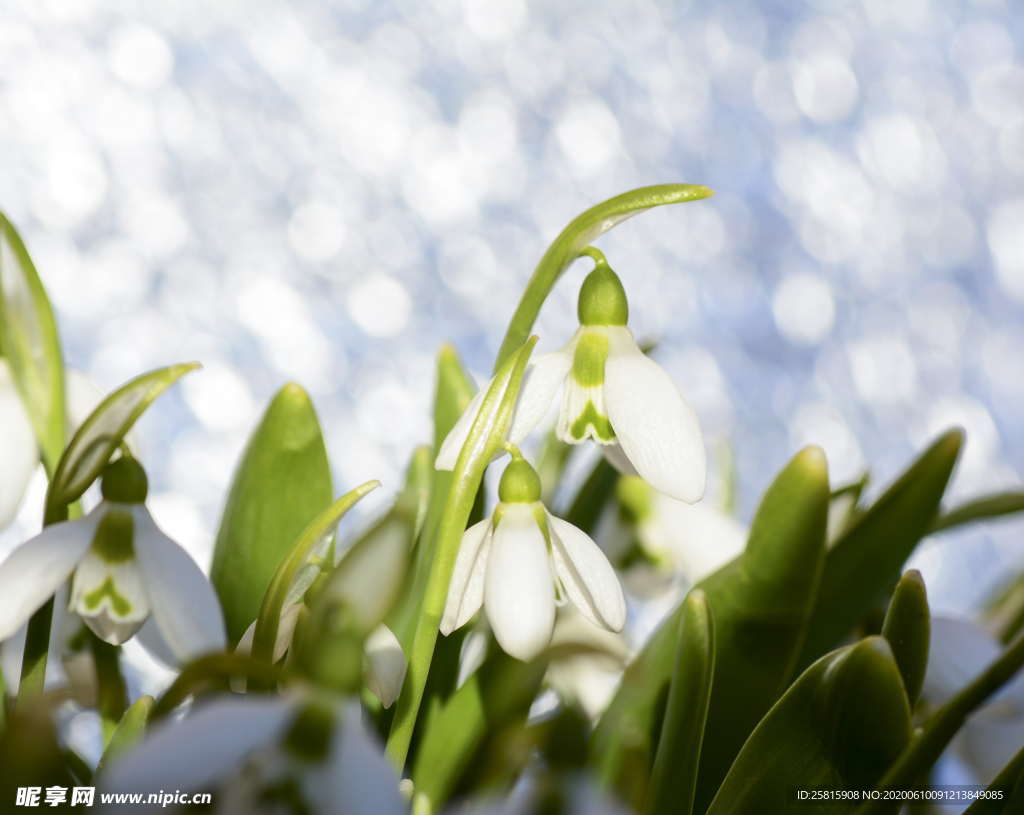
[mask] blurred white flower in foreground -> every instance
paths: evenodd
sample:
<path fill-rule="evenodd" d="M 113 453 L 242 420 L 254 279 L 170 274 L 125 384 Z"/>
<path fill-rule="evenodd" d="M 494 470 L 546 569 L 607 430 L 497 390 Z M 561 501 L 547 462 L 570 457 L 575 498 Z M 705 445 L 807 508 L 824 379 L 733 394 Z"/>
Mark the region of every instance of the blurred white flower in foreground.
<path fill-rule="evenodd" d="M 70 607 L 101 640 L 119 645 L 134 635 L 152 614 L 155 625 L 146 635 L 148 647 L 171 661 L 185 661 L 203 652 L 223 649 L 225 642 L 224 622 L 214 590 L 192 558 L 158 528 L 143 503 L 147 490 L 145 473 L 134 459 L 123 457 L 106 467 L 102 481 L 103 501 L 84 517 L 51 525 L 14 551 L 0 566 L 0 641 L 13 635 L 70 577 L 71 581 Z"/>
<path fill-rule="evenodd" d="M 968 719 L 953 741 L 950 749 L 969 767 L 979 783 L 988 784 L 1024 743 L 1024 674 L 1018 674 Z M 941 706 L 971 682 L 999 657 L 1005 648 L 986 629 L 970 620 L 938 617 L 932 617 L 930 653 L 922 694 L 928 705 Z"/>
<path fill-rule="evenodd" d="M 540 481 L 532 467 L 522 458 L 515 458 L 505 469 L 499 487 L 499 502 L 492 516 L 466 529 L 459 547 L 440 629 L 445 636 L 466 623 L 483 605 L 489 623 L 502 649 L 525 662 L 537 656 L 551 642 L 556 605 L 571 601 L 592 623 L 613 631 L 621 630 L 625 621 L 625 601 L 616 573 L 591 537 L 567 522 L 551 516 L 540 502 Z"/>
<path fill-rule="evenodd" d="M 618 470 L 637 473 L 658 490 L 681 501 L 698 502 L 705 491 L 706 456 L 698 419 L 665 371 L 642 352 L 626 324 L 629 310 L 620 280 L 604 261 L 600 259 L 580 289 L 579 306 L 580 329 L 562 349 L 537 356 L 526 372 L 508 437 L 512 444 L 520 443 L 545 415 L 560 387 L 563 393 L 556 432 L 561 440 L 574 445 L 592 438 Z M 489 386 L 482 387 L 443 443 L 435 463 L 439 469 L 452 470 Z"/>
<path fill-rule="evenodd" d="M 166 721 L 151 730 L 143 742 L 114 763 L 98 781 L 102 792 L 152 792 L 156 790 L 178 790 L 186 792 L 213 792 L 214 811 L 221 815 L 306 812 L 312 815 L 398 815 L 407 811 L 394 771 L 363 722 L 359 705 L 318 698 L 248 696 L 240 698 L 224 698 L 209 702 L 179 721 Z"/>
<path fill-rule="evenodd" d="M 0 530 L 9 525 L 16 515 L 30 480 L 40 462 L 40 456 L 32 424 L 12 376 L 8 363 L 0 357 L 0 448 L 3 452 L 0 462 Z M 75 371 L 66 371 L 67 425 L 71 431 L 77 428 L 101 401 L 102 393 L 90 380 Z"/>

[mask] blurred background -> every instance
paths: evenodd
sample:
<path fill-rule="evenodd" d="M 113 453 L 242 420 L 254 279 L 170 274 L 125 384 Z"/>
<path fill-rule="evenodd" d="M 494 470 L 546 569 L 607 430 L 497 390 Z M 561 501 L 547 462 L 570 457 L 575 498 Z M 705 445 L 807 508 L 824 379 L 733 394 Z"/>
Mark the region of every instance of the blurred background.
<path fill-rule="evenodd" d="M 516 299 L 548 242 L 580 211 L 627 188 L 670 181 L 707 184 L 715 198 L 643 214 L 599 241 L 630 293 L 634 331 L 659 341 L 658 355 L 697 409 L 710 439 L 734 444 L 744 519 L 774 472 L 803 443 L 823 444 L 837 484 L 871 467 L 876 491 L 928 440 L 951 423 L 965 426 L 969 439 L 952 494 L 961 498 L 1021 483 L 1024 457 L 1024 18 L 1009 0 L 751 3 L 434 0 L 430 2 L 128 2 L 17 0 L 3 4 L 0 46 L 0 203 L 21 230 L 57 308 L 68 363 L 107 391 L 142 370 L 193 358 L 206 366 L 158 403 L 137 430 L 158 520 L 205 565 L 232 469 L 260 412 L 278 386 L 294 379 L 311 391 L 325 429 L 340 492 L 372 476 L 394 489 L 411 445 L 428 439 L 434 353 L 452 340 L 474 373 L 487 374 Z M 937 611 L 971 610 L 1009 569 L 1024 567 L 1021 520 L 970 529 L 926 545 L 912 564 L 923 569 Z M 538 325 L 542 349 L 560 346 L 575 328 L 575 291 L 590 263 L 579 263 L 555 290 Z M 0 537 L 0 553 L 37 529 L 43 485 L 39 478 L 15 526 Z"/>

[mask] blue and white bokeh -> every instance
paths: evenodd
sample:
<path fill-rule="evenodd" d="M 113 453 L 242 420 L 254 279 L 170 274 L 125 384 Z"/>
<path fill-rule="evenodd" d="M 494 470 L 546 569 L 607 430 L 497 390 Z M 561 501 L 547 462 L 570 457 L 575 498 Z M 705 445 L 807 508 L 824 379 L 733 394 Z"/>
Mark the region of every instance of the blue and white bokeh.
<path fill-rule="evenodd" d="M 625 189 L 670 180 L 716 188 L 716 198 L 643 214 L 599 241 L 631 295 L 633 327 L 639 336 L 659 339 L 658 356 L 679 380 L 712 439 L 728 438 L 735 446 L 745 518 L 768 480 L 800 444 L 822 443 L 838 483 L 871 465 L 876 490 L 940 429 L 963 424 L 969 441 L 952 494 L 962 497 L 1021 484 L 1024 461 L 1024 18 L 1011 1 L 928 0 L 731 4 L 450 0 L 427 2 L 130 2 L 18 0 L 6 4 L 0 31 L 0 204 L 20 227 L 56 305 L 69 363 L 109 390 L 142 370 L 194 358 L 206 365 L 151 410 L 138 429 L 158 520 L 205 564 L 234 463 L 263 406 L 279 385 L 294 378 L 311 391 L 325 427 L 339 491 L 374 476 L 396 486 L 410 445 L 428 439 L 434 351 L 452 340 L 475 372 L 487 372 L 521 288 L 549 240 L 579 211 Z M 937 609 L 973 609 L 1010 568 L 1024 568 L 1023 523 L 1013 520 L 937 539 L 918 555 Z M 574 329 L 576 288 L 589 264 L 580 262 L 559 286 L 538 323 L 542 349 L 562 344 Z M 1 550 L 35 530 L 41 493 L 39 483 Z"/>

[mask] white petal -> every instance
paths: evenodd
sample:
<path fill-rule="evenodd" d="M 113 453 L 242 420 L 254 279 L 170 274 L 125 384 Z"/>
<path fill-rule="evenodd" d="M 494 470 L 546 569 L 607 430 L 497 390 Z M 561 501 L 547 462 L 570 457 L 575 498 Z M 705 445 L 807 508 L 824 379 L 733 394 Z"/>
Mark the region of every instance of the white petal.
<path fill-rule="evenodd" d="M 52 525 L 13 551 L 0 566 L 0 640 L 8 638 L 44 604 L 70 576 L 91 545 L 96 526 L 106 507 L 101 504 L 85 517 Z"/>
<path fill-rule="evenodd" d="M 460 650 L 459 667 L 456 683 L 456 689 L 460 688 L 481 666 L 486 658 L 489 641 L 486 623 L 483 622 L 468 633 L 464 639 Z"/>
<path fill-rule="evenodd" d="M 611 423 L 624 453 L 640 475 L 656 489 L 680 500 L 692 503 L 703 497 L 706 477 L 705 451 L 697 416 L 683 399 L 675 385 L 662 368 L 642 353 L 625 328 L 617 332 L 610 328 L 611 347 L 605 370 L 605 403 Z"/>
<path fill-rule="evenodd" d="M 9 373 L 7 363 L 0 358 L 0 451 L 0 530 L 10 524 L 16 514 L 30 479 L 39 460 L 39 454 L 31 422 Z"/>
<path fill-rule="evenodd" d="M 654 555 L 665 555 L 673 562 L 678 572 L 691 584 L 698 582 L 717 570 L 736 557 L 745 549 L 748 533 L 746 527 L 735 519 L 704 502 L 689 505 L 660 493 L 655 498 L 653 517 L 638 526 L 638 535 L 643 546 Z"/>
<path fill-rule="evenodd" d="M 90 549 L 80 561 L 74 573 L 69 608 L 102 640 L 114 645 L 123 644 L 141 628 L 150 612 L 149 602 L 141 573 L 134 559 L 110 564 Z"/>
<path fill-rule="evenodd" d="M 626 610 L 624 595 L 616 573 L 604 554 L 594 541 L 584 532 L 566 521 L 549 515 L 548 519 L 553 536 L 553 546 L 552 553 L 556 572 L 570 599 L 581 612 L 596 625 L 601 625 L 613 631 L 620 631 L 625 624 Z"/>
<path fill-rule="evenodd" d="M 559 388 L 565 380 L 572 365 L 572 352 L 562 349 L 537 356 L 528 367 L 524 376 L 508 437 L 509 442 L 518 444 L 529 434 L 544 417 L 550 407 Z"/>
<path fill-rule="evenodd" d="M 459 547 L 440 628 L 440 632 L 446 636 L 466 623 L 479 609 L 483 601 L 484 578 L 489 547 L 487 539 L 492 519 L 488 518 L 473 525 L 464 532 Z"/>
<path fill-rule="evenodd" d="M 444 440 L 435 460 L 435 468 L 439 470 L 454 470 L 459 455 L 488 390 L 493 382 L 493 378 L 478 390 Z"/>
<path fill-rule="evenodd" d="M 155 622 L 167 644 L 178 660 L 183 662 L 205 652 L 221 650 L 226 646 L 225 627 L 221 610 L 212 586 L 193 559 L 182 548 L 159 529 L 146 509 L 140 505 L 132 508 L 136 526 L 135 549 L 137 559 L 142 571 Z"/>
<path fill-rule="evenodd" d="M 606 460 L 619 472 L 624 475 L 636 476 L 640 475 L 622 450 L 621 445 L 617 443 L 601 445 L 600 449 Z"/>
<path fill-rule="evenodd" d="M 367 687 L 378 699 L 385 709 L 390 707 L 399 695 L 407 669 L 407 661 L 398 639 L 386 625 L 380 625 L 370 634 L 365 646 L 365 650 L 367 662 L 365 676 Z"/>
<path fill-rule="evenodd" d="M 360 707 L 351 703 L 346 709 L 338 731 L 333 760 L 334 767 L 328 777 L 332 785 L 333 811 L 347 815 L 405 815 L 408 808 L 399 790 L 399 780 L 377 741 L 363 722 Z"/>
<path fill-rule="evenodd" d="M 544 537 L 533 516 L 533 505 L 510 504 L 492 535 L 491 549 L 486 570 L 484 603 L 487 617 L 496 638 L 503 649 L 514 657 L 527 662 L 537 656 L 550 642 L 555 612 L 554 583 Z"/>
<path fill-rule="evenodd" d="M 142 743 L 114 762 L 100 779 L 100 789 L 112 792 L 152 792 L 158 790 L 208 791 L 213 783 L 220 780 L 256 748 L 274 742 L 294 709 L 293 701 L 284 697 L 246 696 L 239 698 L 223 698 L 204 705 L 181 720 L 165 720 L 150 731 Z"/>

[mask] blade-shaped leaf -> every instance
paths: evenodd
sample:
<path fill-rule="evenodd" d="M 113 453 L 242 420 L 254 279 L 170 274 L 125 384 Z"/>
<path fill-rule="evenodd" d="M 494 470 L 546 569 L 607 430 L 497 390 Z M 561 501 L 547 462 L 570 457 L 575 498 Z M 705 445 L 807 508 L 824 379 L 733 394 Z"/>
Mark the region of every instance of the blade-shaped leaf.
<path fill-rule="evenodd" d="M 698 588 L 686 595 L 680 616 L 676 665 L 669 691 L 667 707 L 651 778 L 650 802 L 647 811 L 653 815 L 688 815 L 692 812 L 714 671 L 714 626 L 712 612 L 705 593 Z"/>
<path fill-rule="evenodd" d="M 65 435 L 65 407 L 63 362 L 57 326 L 48 296 L 26 248 L 16 229 L 4 214 L 0 211 L 0 351 L 7 360 L 31 421 L 48 470 L 52 472 L 63 450 Z"/>
<path fill-rule="evenodd" d="M 544 301 L 558 279 L 586 246 L 600 236 L 632 216 L 653 207 L 707 198 L 714 193 L 704 186 L 681 184 L 666 184 L 640 188 L 618 195 L 587 210 L 570 222 L 548 248 L 538 264 L 516 309 L 505 336 L 494 367 L 495 372 L 507 358 L 527 340 Z"/>
<path fill-rule="evenodd" d="M 331 503 L 333 495 L 330 468 L 318 418 L 309 396 L 301 386 L 292 383 L 284 386 L 276 394 L 250 438 L 233 478 L 217 535 L 210 574 L 224 610 L 230 641 L 235 644 L 259 612 L 262 599 L 274 574 L 306 526 Z"/>
<path fill-rule="evenodd" d="M 113 733 L 100 761 L 98 771 L 106 765 L 135 746 L 141 739 L 145 732 L 155 699 L 151 696 L 145 695 L 139 698 L 126 710 Z"/>
<path fill-rule="evenodd" d="M 839 643 L 874 608 L 880 603 L 895 584 L 905 561 L 931 527 L 963 442 L 962 430 L 952 430 L 940 436 L 871 507 L 864 511 L 828 551 L 817 602 L 799 665 L 804 666 Z"/>
<path fill-rule="evenodd" d="M 882 634 L 889 643 L 904 681 L 909 703 L 913 707 L 917 700 L 922 688 L 928 662 L 930 635 L 930 616 L 926 588 L 920 572 L 911 569 L 903 575 L 892 596 L 882 628 Z"/>
<path fill-rule="evenodd" d="M 708 809 L 707 815 L 762 815 L 767 812 L 787 812 L 797 804 L 796 791 L 823 788 L 835 790 L 863 790 L 872 786 L 909 741 L 911 733 L 910 713 L 901 678 L 887 642 L 882 637 L 872 637 L 821 658 L 798 678 L 758 725 L 744 745 Z M 809 814 L 847 812 L 833 800 L 803 802 L 798 810 Z"/>
<path fill-rule="evenodd" d="M 715 675 L 705 733 L 695 811 L 702 811 L 748 734 L 780 694 L 800 648 L 817 589 L 824 552 L 829 489 L 826 460 L 819 447 L 809 447 L 797 454 L 769 486 L 754 519 L 745 553 L 700 583 L 715 613 Z M 631 799 L 636 802 L 635 776 L 649 772 L 660 714 L 675 664 L 675 635 L 679 609 L 659 629 L 627 669 L 615 697 L 600 722 L 591 745 L 600 778 L 620 791 L 632 789 Z"/>
<path fill-rule="evenodd" d="M 937 532 L 982 520 L 988 520 L 1015 513 L 1024 512 L 1024 491 L 1017 490 L 981 497 L 967 502 L 941 514 L 932 526 L 932 532 Z"/>
<path fill-rule="evenodd" d="M 46 503 L 48 516 L 60 515 L 69 504 L 78 499 L 100 474 L 107 463 L 137 420 L 158 397 L 184 375 L 200 367 L 198 363 L 184 363 L 161 368 L 134 378 L 107 396 L 84 421 L 68 444 L 57 465 L 48 489 Z"/>

